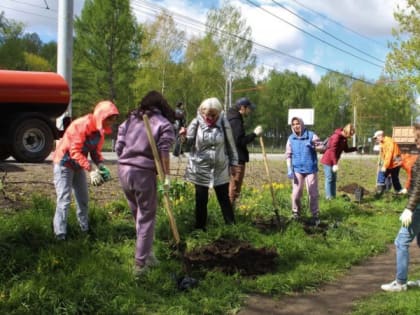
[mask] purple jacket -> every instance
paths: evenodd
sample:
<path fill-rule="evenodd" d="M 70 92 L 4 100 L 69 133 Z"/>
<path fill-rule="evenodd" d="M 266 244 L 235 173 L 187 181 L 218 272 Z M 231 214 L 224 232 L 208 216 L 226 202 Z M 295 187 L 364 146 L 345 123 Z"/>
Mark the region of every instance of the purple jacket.
<path fill-rule="evenodd" d="M 156 170 L 152 149 L 149 143 L 145 126 L 143 120 L 139 120 L 133 113 L 130 117 L 119 126 L 118 131 L 117 140 L 115 148 L 118 158 L 118 163 L 124 165 L 128 165 L 140 168 Z M 172 145 L 175 139 L 173 125 L 163 116 L 159 110 L 155 110 L 149 117 L 150 125 L 158 150 L 162 156 L 169 157 L 169 153 Z"/>

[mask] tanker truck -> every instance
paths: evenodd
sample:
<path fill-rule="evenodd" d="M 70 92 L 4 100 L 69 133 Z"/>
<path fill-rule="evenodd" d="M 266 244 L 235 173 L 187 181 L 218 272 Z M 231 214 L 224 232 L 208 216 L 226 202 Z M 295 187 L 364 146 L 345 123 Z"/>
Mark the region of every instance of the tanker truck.
<path fill-rule="evenodd" d="M 55 141 L 61 137 L 62 133 L 56 126 L 56 119 L 66 111 L 70 100 L 70 93 L 68 85 L 64 78 L 56 73 L 49 72 L 16 71 L 8 70 L 0 70 L 0 162 L 12 156 L 18 162 L 36 163 L 44 161 L 52 151 Z"/>

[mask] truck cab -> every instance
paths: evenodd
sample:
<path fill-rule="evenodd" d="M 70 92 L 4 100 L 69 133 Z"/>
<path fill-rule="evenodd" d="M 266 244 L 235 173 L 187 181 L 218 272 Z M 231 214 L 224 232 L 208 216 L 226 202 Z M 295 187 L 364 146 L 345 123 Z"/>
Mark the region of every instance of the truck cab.
<path fill-rule="evenodd" d="M 19 162 L 35 163 L 44 161 L 52 151 L 55 140 L 60 138 L 62 134 L 56 127 L 56 119 L 66 111 L 70 100 L 69 86 L 63 77 L 56 73 L 50 72 L 0 70 L 0 161 L 4 160 L 11 156 Z"/>

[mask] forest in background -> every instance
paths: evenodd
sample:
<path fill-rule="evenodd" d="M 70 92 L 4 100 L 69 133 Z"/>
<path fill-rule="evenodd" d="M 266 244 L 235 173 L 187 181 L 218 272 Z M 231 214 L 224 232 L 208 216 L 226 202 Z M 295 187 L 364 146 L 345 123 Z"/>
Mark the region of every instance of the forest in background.
<path fill-rule="evenodd" d="M 228 106 L 228 85 L 232 84 L 232 102 L 243 96 L 250 98 L 257 106 L 255 113 L 248 118 L 247 125 L 251 128 L 258 123 L 264 127 L 267 144 L 273 146 L 283 146 L 291 129 L 287 123 L 289 108 L 315 108 L 315 125 L 310 127 L 322 138 L 327 137 L 336 128 L 357 120 L 357 142 L 365 144 L 376 129 L 383 129 L 388 134 L 392 134 L 392 127 L 409 125 L 419 113 L 416 103 L 420 85 L 420 58 L 418 52 L 420 48 L 420 5 L 414 0 L 407 0 L 407 4 L 414 14 L 398 11 L 394 14 L 400 25 L 399 30 L 394 31 L 395 41 L 389 44 L 392 49 L 387 57 L 386 72 L 375 82 L 370 82 L 362 77 L 355 77 L 350 73 L 328 71 L 316 84 L 308 77 L 289 70 L 281 71 L 273 70 L 263 77 L 256 80 L 255 75 L 263 70 L 257 67 L 257 58 L 253 53 L 252 31 L 238 9 L 225 0 L 222 7 L 210 10 L 207 15 L 205 34 L 201 37 L 187 38 L 185 32 L 179 29 L 170 13 L 163 9 L 151 23 L 138 24 L 130 7 L 130 0 L 114 1 L 87 0 L 81 13 L 74 21 L 74 36 L 72 102 L 73 118 L 89 113 L 100 99 L 111 99 L 116 103 L 122 114 L 120 120 L 124 119 L 127 113 L 136 107 L 144 94 L 151 89 L 162 92 L 173 107 L 180 100 L 186 105 L 188 121 L 195 116 L 197 107 L 204 98 L 215 96 Z M 0 17 L 0 69 L 43 71 L 56 71 L 57 42 L 43 43 L 37 33 L 26 33 L 23 24 L 9 19 L 1 12 Z"/>

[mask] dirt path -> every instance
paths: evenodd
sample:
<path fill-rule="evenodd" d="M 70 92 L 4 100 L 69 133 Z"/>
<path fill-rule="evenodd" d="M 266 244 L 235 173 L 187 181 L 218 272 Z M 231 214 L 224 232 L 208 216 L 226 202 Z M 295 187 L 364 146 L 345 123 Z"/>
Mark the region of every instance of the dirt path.
<path fill-rule="evenodd" d="M 259 314 L 270 315 L 299 315 L 305 314 L 316 315 L 340 315 L 348 313 L 352 310 L 353 304 L 356 300 L 366 297 L 381 290 L 380 285 L 393 280 L 395 276 L 395 249 L 394 245 L 389 245 L 386 253 L 371 258 L 359 265 L 353 267 L 342 277 L 331 283 L 319 288 L 319 291 L 309 294 L 298 294 L 275 300 L 270 297 L 259 295 L 254 295 L 249 297 L 245 306 L 237 315 L 254 315 Z M 411 243 L 410 252 L 410 266 L 415 266 L 420 263 L 420 251 L 415 241 Z"/>

